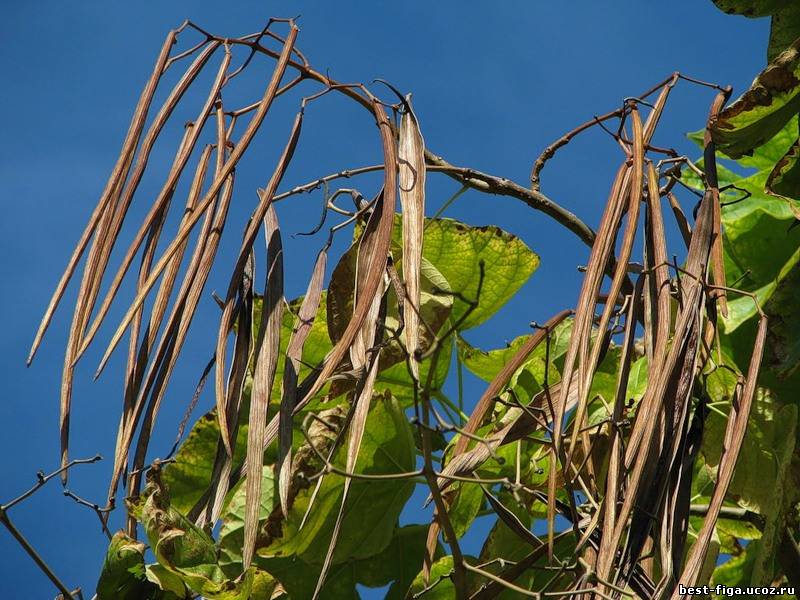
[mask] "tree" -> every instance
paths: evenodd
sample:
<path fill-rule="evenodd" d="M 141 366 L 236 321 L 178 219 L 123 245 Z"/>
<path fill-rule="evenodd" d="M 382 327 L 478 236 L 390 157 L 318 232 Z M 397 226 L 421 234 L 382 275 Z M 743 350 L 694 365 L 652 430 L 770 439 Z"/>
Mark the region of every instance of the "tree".
<path fill-rule="evenodd" d="M 684 597 L 683 585 L 796 585 L 798 515 L 793 482 L 797 413 L 793 400 L 798 364 L 792 297 L 797 278 L 797 111 L 800 100 L 800 45 L 790 7 L 776 8 L 769 65 L 742 97 L 727 106 L 731 89 L 674 74 L 613 111 L 579 126 L 546 149 L 533 166 L 530 187 L 451 163 L 427 149 L 411 98 L 384 81 L 381 88 L 341 84 L 313 68 L 296 48 L 298 29 L 293 21 L 272 21 L 257 36 L 219 38 L 188 22 L 169 34 L 134 114 L 120 157 L 42 322 L 31 358 L 81 257 L 86 254 L 65 360 L 61 403 L 62 477 L 67 478 L 73 368 L 97 334 L 135 258 L 142 253 L 135 294 L 109 343 L 99 371 L 125 334 L 129 335 L 126 386 L 107 505 L 95 508 L 105 524 L 125 482 L 128 530 L 114 534 L 98 584 L 98 598 L 268 598 L 355 597 L 357 585 L 390 586 L 389 597 L 590 596 Z M 217 345 L 194 396 L 213 372 L 216 409 L 198 419 L 172 455 L 152 461 L 147 451 L 155 419 L 218 250 L 234 188 L 236 167 L 279 95 L 312 84 L 246 227 L 220 308 Z M 591 249 L 578 301 L 502 349 L 487 350 L 471 347 L 460 334 L 492 317 L 538 267 L 538 258 L 522 241 L 496 227 L 476 228 L 438 215 L 425 218 L 425 177 L 440 172 L 470 189 L 515 197 L 567 229 Z M 333 173 L 279 193 L 303 127 L 305 107 L 331 94 L 344 95 L 376 123 L 382 151 L 380 164 Z M 602 127 L 619 144 L 621 161 L 597 232 L 540 191 L 542 171 L 559 149 L 590 127 Z M 207 69 L 215 78 L 195 120 L 187 125 L 167 177 L 102 299 L 100 292 L 126 214 L 165 123 L 190 85 Z M 330 238 L 318 255 L 304 297 L 284 299 L 281 231 L 274 206 L 287 197 L 323 187 L 326 201 L 316 231 L 328 226 Z M 675 85 L 700 85 L 710 90 L 711 107 L 705 129 L 694 136 L 703 150 L 697 162 L 650 143 Z M 259 101 L 240 108 L 225 105 L 222 91 L 260 60 L 275 65 Z M 469 415 L 441 391 L 452 361 L 488 382 Z M 397 518 L 417 484 L 427 486 L 436 516 L 433 523 L 399 527 Z M 476 557 L 458 542 L 477 515 L 489 512 L 497 519 Z M 192 180 L 175 232 L 162 241 L 180 177 Z M 151 119 L 153 97 L 168 68 L 187 70 Z M 351 232 L 353 242 L 324 282 L 330 242 Z M 383 184 L 367 197 L 340 180 L 380 172 Z M 667 221 L 673 220 L 682 238 L 668 249 Z M 268 237 L 264 252 L 255 245 L 262 227 Z M 214 142 L 198 145 L 202 133 L 211 131 Z M 745 2 L 721 6 L 749 12 Z"/>

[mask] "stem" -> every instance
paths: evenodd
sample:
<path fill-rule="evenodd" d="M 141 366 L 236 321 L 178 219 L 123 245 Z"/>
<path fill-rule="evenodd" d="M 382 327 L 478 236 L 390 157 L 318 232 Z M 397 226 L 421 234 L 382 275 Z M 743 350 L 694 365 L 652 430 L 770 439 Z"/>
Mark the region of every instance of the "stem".
<path fill-rule="evenodd" d="M 24 550 L 30 556 L 40 569 L 50 580 L 61 593 L 65 599 L 75 600 L 73 594 L 57 576 L 49 566 L 27 540 L 23 535 L 14 525 L 9 518 L 5 508 L 0 507 L 0 521 L 17 541 Z"/>
<path fill-rule="evenodd" d="M 441 494 L 432 461 L 432 453 L 430 419 L 430 383 L 431 375 L 435 370 L 439 355 L 438 350 L 433 356 L 428 378 L 428 384 L 423 391 L 421 404 L 422 410 L 422 425 L 419 429 L 422 443 L 422 452 L 424 460 L 423 473 L 430 489 L 433 500 L 436 507 L 436 518 L 445 536 L 453 557 L 453 581 L 456 593 L 456 600 L 464 600 L 466 596 L 466 571 L 458 540 L 447 513 L 447 509 Z"/>

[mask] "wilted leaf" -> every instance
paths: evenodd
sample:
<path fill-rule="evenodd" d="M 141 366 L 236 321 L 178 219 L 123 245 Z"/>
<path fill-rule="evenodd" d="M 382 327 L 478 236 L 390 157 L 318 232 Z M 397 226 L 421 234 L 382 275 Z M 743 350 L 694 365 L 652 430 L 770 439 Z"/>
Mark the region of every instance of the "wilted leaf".
<path fill-rule="evenodd" d="M 738 99 L 724 110 L 712 124 L 711 132 L 718 149 L 734 159 L 751 152 L 768 141 L 786 125 L 798 112 L 800 105 L 800 40 L 784 52 L 777 57 L 755 80 L 750 88 Z"/>
<path fill-rule="evenodd" d="M 100 577 L 96 587 L 98 600 L 140 600 L 144 598 L 156 599 L 165 598 L 153 584 L 147 580 L 145 573 L 144 553 L 145 544 L 132 539 L 122 532 L 117 532 L 112 539 L 107 552 Z"/>
<path fill-rule="evenodd" d="M 267 600 L 269 591 L 264 585 L 269 576 L 254 568 L 249 569 L 235 580 L 227 577 L 217 562 L 217 550 L 213 539 L 171 506 L 168 489 L 162 484 L 160 467 L 153 467 L 148 472 L 148 484 L 143 494 L 138 500 L 138 509 L 150 546 L 160 566 L 173 575 L 178 577 L 191 590 L 210 600 L 244 600 L 255 598 Z M 264 593 L 261 597 L 254 596 L 254 582 L 258 582 Z M 151 576 L 160 579 L 157 569 Z"/>
<path fill-rule="evenodd" d="M 435 266 L 423 257 L 420 264 L 421 278 L 421 302 L 420 313 L 425 326 L 420 327 L 420 347 L 423 351 L 429 348 L 435 334 L 439 332 L 448 321 L 455 301 L 450 293 L 451 286 Z M 337 343 L 352 317 L 357 245 L 354 245 L 343 255 L 332 274 L 326 299 L 329 318 L 327 323 L 330 339 Z M 380 367 L 382 371 L 392 367 L 405 359 L 405 354 L 395 342 L 382 351 Z M 398 329 L 400 324 L 397 299 L 394 290 L 390 288 L 387 310 L 386 325 L 389 335 Z M 396 262 L 403 262 L 399 256 Z M 411 379 L 408 375 L 406 379 L 410 383 Z M 420 370 L 425 367 L 421 363 Z"/>

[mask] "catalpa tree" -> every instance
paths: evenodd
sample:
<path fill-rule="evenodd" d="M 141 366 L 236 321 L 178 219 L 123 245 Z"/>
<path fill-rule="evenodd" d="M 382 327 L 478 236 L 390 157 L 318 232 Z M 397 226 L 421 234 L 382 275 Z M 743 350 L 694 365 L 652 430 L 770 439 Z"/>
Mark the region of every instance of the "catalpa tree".
<path fill-rule="evenodd" d="M 579 125 L 548 146 L 533 164 L 528 185 L 450 162 L 429 148 L 410 94 L 385 81 L 351 85 L 316 69 L 299 49 L 296 22 L 276 18 L 255 34 L 220 38 L 189 21 L 168 33 L 139 99 L 116 164 L 51 299 L 31 350 L 31 361 L 67 287 L 75 279 L 78 291 L 64 359 L 60 411 L 62 479 L 83 459 L 69 459 L 73 373 L 92 343 L 104 349 L 98 375 L 114 351 L 127 353 L 124 390 L 106 501 L 91 506 L 111 540 L 96 588 L 98 599 L 358 598 L 357 586 L 388 587 L 387 598 L 684 598 L 697 586 L 774 587 L 773 594 L 791 597 L 800 575 L 796 441 L 800 321 L 795 310 L 800 283 L 800 176 L 797 114 L 800 104 L 800 10 L 789 1 L 714 0 L 724 11 L 773 18 L 767 66 L 738 100 L 724 83 L 703 82 L 677 71 L 633 98 L 623 89 L 619 107 Z M 515 198 L 568 230 L 588 251 L 579 296 L 563 298 L 563 309 L 500 349 L 473 347 L 461 334 L 491 319 L 537 269 L 540 260 L 524 241 L 496 226 L 474 227 L 441 214 L 466 189 Z M 282 183 L 302 137 L 306 109 L 334 95 L 358 105 L 377 139 L 375 164 L 310 175 L 308 183 L 287 189 Z M 603 128 L 619 154 L 602 217 L 594 229 L 546 195 L 547 165 L 569 141 L 592 128 Z M 242 231 L 225 231 L 239 164 L 280 102 L 297 102 L 286 139 L 278 141 L 271 170 L 252 202 L 251 216 Z M 313 191 L 322 197 L 322 215 L 310 215 L 307 229 L 324 235 L 302 297 L 286 297 L 280 212 L 294 210 L 286 199 Z M 191 326 L 209 329 L 211 322 L 194 322 L 213 265 L 228 272 L 207 366 L 192 364 L 200 381 L 194 395 L 166 394 Z M 701 86 L 709 102 L 698 110 L 697 155 L 689 157 L 652 143 L 676 86 Z M 156 197 L 136 193 L 187 89 L 207 86 L 167 165 Z M 161 404 L 185 398 L 186 416 L 171 452 L 150 449 Z M 450 177 L 461 189 L 436 215 L 426 209 L 426 178 Z M 418 485 L 434 508 L 431 522 L 400 525 L 399 517 Z M 453 400 L 442 389 L 466 369 L 486 383 L 477 395 L 461 387 Z M 246 105 L 231 105 L 227 91 L 249 77 L 263 92 Z M 494 524 L 478 547 L 460 541 L 478 516 L 492 515 Z M 149 203 L 129 242 L 120 234 L 136 199 Z M 206 382 L 215 401 L 210 413 L 194 415 Z M 42 568 L 66 598 L 79 596 L 42 561 Z M 109 532 L 111 516 L 126 512 L 124 529 Z M 7 511 L 29 493 L 0 510 L 3 524 L 16 532 Z M 332 240 L 348 239 L 346 252 L 332 253 Z M 167 81 L 174 81 L 160 106 L 154 99 Z M 252 70 L 255 66 L 272 68 L 266 80 Z M 231 245 L 232 258 L 222 258 L 221 244 Z M 685 134 L 660 130 L 661 140 Z"/>

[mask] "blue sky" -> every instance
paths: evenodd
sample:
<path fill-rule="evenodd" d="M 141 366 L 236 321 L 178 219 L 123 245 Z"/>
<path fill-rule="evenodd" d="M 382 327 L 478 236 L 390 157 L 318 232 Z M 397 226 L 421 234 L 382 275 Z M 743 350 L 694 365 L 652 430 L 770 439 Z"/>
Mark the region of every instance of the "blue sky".
<path fill-rule="evenodd" d="M 71 288 L 33 367 L 25 369 L 25 356 L 44 307 L 115 160 L 134 104 L 166 32 L 187 17 L 221 35 L 239 35 L 260 29 L 267 17 L 301 15 L 299 45 L 314 66 L 347 83 L 383 78 L 412 94 L 428 146 L 455 164 L 467 165 L 526 184 L 533 160 L 546 145 L 583 120 L 618 106 L 623 97 L 636 95 L 676 70 L 743 90 L 763 65 L 769 23 L 722 15 L 709 0 L 678 0 L 668 3 L 576 0 L 568 5 L 537 0 L 486 3 L 453 1 L 388 3 L 151 1 L 131 2 L 6 2 L 0 28 L 4 144 L 0 145 L 0 199 L 5 217 L 0 222 L 0 278 L 6 289 L 2 296 L 0 439 L 0 503 L 33 484 L 37 469 L 52 470 L 58 462 L 58 388 L 70 306 L 76 291 Z M 542 320 L 575 301 L 580 278 L 574 267 L 586 261 L 587 249 L 568 232 L 515 200 L 468 192 L 447 213 L 475 225 L 496 224 L 522 237 L 543 262 L 526 287 L 489 324 L 470 333 L 471 343 L 494 348 L 524 332 L 529 321 Z M 106 543 L 93 513 L 63 498 L 57 481 L 11 512 L 17 525 L 64 580 L 92 593 Z M 99 382 L 91 383 L 97 348 L 77 371 L 72 442 L 73 457 L 104 454 L 106 461 L 74 470 L 69 486 L 84 497 L 102 501 L 110 468 L 121 394 L 123 355 L 116 356 Z M 374 163 L 378 155 L 373 123 L 360 109 L 333 97 L 313 106 L 307 114 L 304 136 L 283 188 L 344 168 Z M 595 227 L 620 153 L 608 137 L 596 131 L 573 143 L 545 170 L 542 190 Z M 227 268 L 258 185 L 263 185 L 286 134 L 286 119 L 297 107 L 289 101 L 267 123 L 248 160 L 239 170 L 234 207 L 219 263 Z M 208 357 L 216 329 L 214 306 L 207 293 L 184 359 L 168 393 L 157 434 L 168 449 L 197 375 Z M 5 531 L 0 531 L 0 598 L 52 598 L 57 593 Z M 654 143 L 695 154 L 683 133 L 702 128 L 711 94 L 706 90 L 680 84 Z M 320 240 L 287 237 L 287 296 L 301 294 Z M 317 216 L 320 195 L 300 196 L 279 207 L 284 232 L 306 231 Z M 433 209 L 459 188 L 455 183 L 432 174 L 428 193 Z M 159 184 L 155 175 L 143 183 L 131 223 Z M 214 273 L 206 291 L 226 289 L 225 268 Z M 122 313 L 119 305 L 102 332 L 107 338 Z M 482 388 L 469 379 L 467 398 L 477 398 Z M 207 394 L 198 415 L 214 401 Z M 167 157 L 169 149 L 161 146 L 155 156 Z M 372 189 L 375 180 L 364 179 L 364 190 Z"/>

